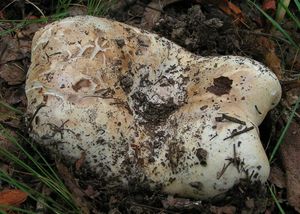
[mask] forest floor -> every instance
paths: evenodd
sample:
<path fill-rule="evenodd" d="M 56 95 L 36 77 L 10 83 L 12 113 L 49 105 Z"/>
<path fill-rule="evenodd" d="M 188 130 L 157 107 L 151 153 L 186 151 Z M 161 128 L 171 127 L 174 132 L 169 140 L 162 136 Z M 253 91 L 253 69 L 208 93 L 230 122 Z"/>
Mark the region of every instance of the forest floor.
<path fill-rule="evenodd" d="M 201 0 L 130 1 L 119 1 L 108 10 L 105 16 L 155 33 L 167 38 L 193 53 L 203 56 L 238 55 L 248 57 L 263 63 L 273 70 L 281 83 L 283 91 L 283 96 L 279 105 L 269 113 L 260 128 L 261 138 L 266 152 L 271 161 L 271 173 L 267 184 L 236 185 L 222 201 L 195 201 L 188 199 L 174 197 L 155 192 L 129 192 L 122 190 L 114 191 L 105 189 L 97 179 L 97 177 L 85 172 L 78 173 L 74 166 L 68 169 L 49 156 L 43 148 L 37 147 L 43 151 L 49 162 L 61 177 L 70 178 L 69 182 L 63 179 L 75 199 L 75 203 L 82 208 L 84 213 L 224 213 L 291 213 L 300 212 L 300 144 L 300 116 L 297 112 L 298 98 L 300 94 L 300 52 L 296 45 L 300 43 L 300 30 L 287 15 L 282 19 L 280 24 L 291 37 L 296 44 L 292 45 L 286 36 L 282 35 L 255 6 L 247 1 Z M 49 17 L 56 12 L 57 1 L 35 1 L 0 1 L 0 123 L 11 135 L 16 136 L 20 132 L 23 136 L 28 137 L 24 120 L 27 102 L 24 89 L 26 77 L 31 57 L 31 43 L 34 33 L 40 28 L 53 20 L 49 18 L 47 22 L 34 20 L 39 20 L 42 16 Z M 8 159 L 0 157 L 0 169 L 20 181 L 32 186 L 39 186 L 38 191 L 45 190 L 39 182 L 26 173 L 20 173 L 21 169 L 17 167 Z M 32 200 L 15 195 L 15 200 L 21 203 L 10 203 L 37 213 L 37 204 Z M 277 0 L 255 1 L 268 14 L 274 18 L 277 8 Z M 65 9 L 69 15 L 86 15 L 88 10 L 84 3 L 71 4 Z M 0 133 L 1 146 L 17 154 L 19 152 L 4 135 Z M 3 192 L 16 188 L 8 182 L 0 181 L 0 200 L 8 200 L 7 196 L 3 199 Z M 292 0 L 289 9 L 300 18 L 300 10 Z M 26 20 L 33 20 L 30 24 L 21 21 Z M 31 146 L 24 146 L 32 152 Z M 39 213 L 52 213 L 47 210 Z"/>

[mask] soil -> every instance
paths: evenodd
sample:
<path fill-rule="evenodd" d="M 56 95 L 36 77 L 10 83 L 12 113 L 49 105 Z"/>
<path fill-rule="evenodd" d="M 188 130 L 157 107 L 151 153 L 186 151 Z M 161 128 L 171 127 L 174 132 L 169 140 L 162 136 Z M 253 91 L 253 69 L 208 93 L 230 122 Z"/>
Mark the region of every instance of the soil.
<path fill-rule="evenodd" d="M 149 9 L 150 1 L 144 0 L 139 1 L 129 0 L 117 4 L 108 16 L 113 19 L 151 31 L 167 38 L 188 50 L 201 56 L 234 55 L 246 56 L 266 64 L 273 69 L 276 74 L 289 90 L 284 92 L 283 98 L 285 105 L 281 105 L 271 112 L 260 127 L 262 141 L 269 157 L 287 117 L 282 117 L 281 110 L 286 107 L 292 108 L 295 101 L 295 95 L 300 94 L 297 90 L 299 84 L 293 80 L 300 75 L 300 60 L 296 49 L 285 42 L 281 35 L 275 33 L 271 34 L 271 24 L 256 10 L 244 1 L 231 1 L 241 9 L 242 15 L 239 19 L 235 16 L 226 14 L 214 1 L 189 0 L 181 1 L 173 1 L 162 9 L 152 9 L 159 17 L 152 26 L 144 22 L 150 18 L 145 16 L 145 11 Z M 211 201 L 196 201 L 164 195 L 158 192 L 148 192 L 140 188 L 133 188 L 128 191 L 104 188 L 102 183 L 91 172 L 83 171 L 84 167 L 74 166 L 71 170 L 71 175 L 77 179 L 80 188 L 84 193 L 84 198 L 89 201 L 88 206 L 90 213 L 160 213 L 277 213 L 278 209 L 268 190 L 268 186 L 258 183 L 250 184 L 246 181 L 235 187 L 222 199 Z M 0 93 L 2 100 L 24 112 L 26 108 L 26 99 L 24 89 L 24 79 L 30 63 L 30 47 L 33 33 L 44 24 L 36 24 L 32 26 L 28 26 L 11 34 L 1 37 L 0 50 Z M 276 186 L 276 194 L 283 203 L 283 207 L 287 213 L 294 213 L 298 209 L 296 205 L 287 203 L 289 195 L 285 180 L 285 168 L 297 167 L 296 159 L 291 160 L 283 157 L 284 165 L 279 154 L 273 164 L 269 184 Z M 25 14 L 40 15 L 22 1 L 18 1 L 18 3 L 6 9 L 5 14 L 0 10 L 0 15 L 8 19 L 23 19 Z M 25 126 L 24 121 L 14 115 L 10 115 L 1 108 L 1 119 L 1 124 L 14 131 L 23 131 Z M 216 80 L 209 90 L 221 95 L 230 91 L 232 81 L 224 77 Z M 52 14 L 55 10 L 55 4 L 51 1 L 35 2 L 46 15 Z M 286 28 L 300 45 L 300 31 L 291 26 L 290 20 L 284 20 Z M 131 79 L 125 77 L 122 81 L 124 88 L 131 87 Z M 206 150 L 197 152 L 204 165 L 206 158 Z M 0 23 L 0 29 L 4 30 L 14 26 L 9 23 Z M 160 112 L 160 106 L 149 106 L 149 111 Z M 81 82 L 73 87 L 79 88 L 89 83 Z M 4 8 L 8 3 L 4 1 L 0 3 L 0 8 Z M 172 112 L 163 112 L 158 115 L 162 117 Z M 56 160 L 48 156 L 49 161 L 54 164 Z M 31 182 L 28 177 L 20 177 L 27 182 Z M 283 152 L 293 150 L 293 145 Z M 9 165 L 6 160 L 2 160 L 3 165 Z M 274 10 L 269 10 L 270 15 L 274 14 Z M 293 180 L 295 186 L 300 183 Z M 293 203 L 297 203 L 293 197 Z M 121 40 L 120 45 L 124 45 Z M 280 66 L 284 63 L 285 67 Z"/>

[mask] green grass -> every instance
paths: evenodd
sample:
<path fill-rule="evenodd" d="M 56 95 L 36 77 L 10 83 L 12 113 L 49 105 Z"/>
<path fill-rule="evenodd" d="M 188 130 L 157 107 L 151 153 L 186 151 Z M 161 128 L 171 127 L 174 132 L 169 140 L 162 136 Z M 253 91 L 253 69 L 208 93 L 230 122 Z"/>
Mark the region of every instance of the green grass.
<path fill-rule="evenodd" d="M 24 113 L 16 108 L 13 107 L 0 100 L 0 106 L 1 106 L 8 109 L 9 110 L 10 110 L 18 114 L 23 115 Z"/>
<path fill-rule="evenodd" d="M 63 11 L 63 13 L 67 12 L 68 8 L 70 7 L 71 1 L 72 0 L 58 0 L 58 3 L 56 7 L 56 14 L 62 13 Z"/>
<path fill-rule="evenodd" d="M 279 6 L 277 11 L 284 10 L 288 15 L 294 22 L 299 30 L 300 28 L 300 20 L 290 11 L 289 7 L 284 4 L 283 0 L 279 0 L 278 3 L 281 7 L 280 8 Z M 300 9 L 298 9 L 299 11 L 300 13 Z M 279 20 L 277 21 L 281 21 L 283 20 Z M 299 5 L 299 2 L 298 3 Z"/>
<path fill-rule="evenodd" d="M 270 187 L 272 186 L 268 185 L 268 188 L 273 200 L 274 200 L 275 203 L 280 213 L 281 214 L 285 214 L 285 212 L 280 203 L 276 197 L 276 196 L 273 190 L 274 189 L 275 191 L 275 186 L 274 188 Z"/>
<path fill-rule="evenodd" d="M 115 0 L 88 0 L 87 4 L 88 14 L 89 15 L 96 16 L 100 16 L 108 13 L 109 8 L 117 1 Z"/>
<path fill-rule="evenodd" d="M 250 0 L 248 0 L 248 2 L 264 15 L 272 24 L 274 27 L 276 29 L 288 40 L 290 44 L 294 46 L 295 48 L 300 49 L 300 48 L 299 44 L 296 43 L 286 30 L 273 18 L 268 14 L 259 6 L 257 4 Z M 293 14 L 292 13 L 288 8 L 284 6 L 283 8 L 288 10 L 290 12 L 286 12 L 291 16 L 295 18 L 295 20 L 293 18 L 294 22 L 296 20 L 296 24 L 299 23 L 299 19 Z M 282 0 L 280 0 L 281 3 Z"/>
<path fill-rule="evenodd" d="M 284 141 L 285 136 L 292 122 L 296 112 L 299 107 L 300 101 L 300 96 L 296 102 L 296 103 L 292 109 L 291 113 L 290 113 L 289 117 L 285 126 L 281 132 L 279 139 L 278 139 L 276 144 L 271 154 L 269 159 L 271 163 L 273 161 L 280 146 Z"/>
<path fill-rule="evenodd" d="M 55 171 L 46 160 L 42 154 L 37 150 L 35 146 L 26 139 L 20 135 L 19 139 L 9 134 L 5 128 L 0 124 L 0 132 L 2 136 L 3 136 L 18 149 L 18 156 L 0 146 L 0 155 L 3 159 L 7 160 L 11 163 L 16 167 L 24 172 L 28 173 L 32 178 L 38 181 L 49 188 L 55 195 L 55 199 L 51 198 L 53 197 L 46 196 L 28 185 L 19 181 L 15 178 L 9 175 L 2 170 L 0 170 L 0 180 L 9 184 L 9 185 L 28 193 L 29 197 L 33 200 L 41 204 L 50 211 L 54 213 L 81 213 L 74 200 L 71 194 L 64 184 Z M 30 154 L 18 141 L 21 141 L 31 148 L 33 155 Z M 21 155 L 26 161 L 20 158 Z"/>
<path fill-rule="evenodd" d="M 10 23 L 14 26 L 13 27 L 6 30 L 1 31 L 0 33 L 0 37 L 16 31 L 25 27 L 31 24 L 38 23 L 46 23 L 58 20 L 66 17 L 69 16 L 68 10 L 72 5 L 71 0 L 58 0 L 58 4 L 56 6 L 56 12 L 48 17 L 44 16 L 40 18 L 36 19 L 11 20 L 0 20 L 0 23 Z M 116 0 L 88 0 L 85 6 L 87 7 L 88 15 L 99 16 L 103 16 L 107 14 L 112 5 L 116 3 L 118 1 Z M 41 14 L 43 14 L 44 13 L 40 10 Z M 34 7 L 37 8 L 36 4 Z"/>
<path fill-rule="evenodd" d="M 48 17 L 44 17 L 37 19 L 33 19 L 15 20 L 0 20 L 0 23 L 9 23 L 13 24 L 14 27 L 4 30 L 3 29 L 0 33 L 0 37 L 14 32 L 27 26 L 31 24 L 38 23 L 47 23 L 53 21 L 58 20 L 67 16 L 69 14 L 66 12 L 61 12 L 63 13 L 56 14 Z"/>

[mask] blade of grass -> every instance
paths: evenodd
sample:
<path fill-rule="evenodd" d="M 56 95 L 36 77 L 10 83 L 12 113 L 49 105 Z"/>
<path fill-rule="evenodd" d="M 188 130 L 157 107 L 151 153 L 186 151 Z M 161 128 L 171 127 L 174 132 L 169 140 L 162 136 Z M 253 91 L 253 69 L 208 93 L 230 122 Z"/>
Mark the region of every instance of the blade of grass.
<path fill-rule="evenodd" d="M 295 3 L 297 7 L 299 12 L 300 12 L 300 2 L 298 0 L 294 0 L 294 4 Z"/>
<path fill-rule="evenodd" d="M 54 180 L 55 180 L 62 185 L 64 185 L 62 180 L 61 180 L 57 174 L 54 170 L 39 151 L 32 143 L 33 142 L 29 142 L 24 136 L 20 135 L 19 135 L 22 139 L 29 144 L 30 144 L 31 147 L 34 151 L 39 157 L 47 167 L 47 171 L 49 170 L 52 174 L 54 176 Z"/>
<path fill-rule="evenodd" d="M 71 194 L 64 188 L 61 187 L 65 187 L 60 185 L 54 181 L 46 177 L 42 176 L 28 165 L 17 157 L 7 151 L 3 149 L 0 149 L 0 154 L 10 160 L 24 169 L 30 173 L 31 173 L 31 175 L 39 180 L 47 186 L 52 190 L 58 194 L 66 203 L 72 206 L 73 205 L 72 200 Z"/>
<path fill-rule="evenodd" d="M 16 31 L 17 30 L 25 27 L 31 24 L 38 23 L 46 23 L 53 20 L 57 20 L 66 16 L 69 13 L 63 12 L 61 13 L 55 14 L 51 16 L 37 19 L 33 19 L 15 20 L 0 20 L 0 24 L 2 22 L 6 22 L 6 23 L 10 21 L 15 25 L 13 28 L 10 28 L 6 30 L 4 30 L 0 32 L 0 37 Z M 17 21 L 21 21 L 21 22 L 17 24 L 15 22 Z"/>
<path fill-rule="evenodd" d="M 276 13 L 276 20 L 277 22 L 281 22 L 283 20 L 286 13 L 286 9 L 283 8 L 283 5 L 286 7 L 289 7 L 290 1 L 291 0 L 278 0 L 283 2 L 282 3 L 282 4 L 278 3 Z"/>
<path fill-rule="evenodd" d="M 300 22 L 298 18 L 290 11 L 288 7 L 284 4 L 282 0 L 279 0 L 279 3 L 284 9 L 288 15 L 295 23 L 298 29 L 299 28 L 300 30 Z"/>
<path fill-rule="evenodd" d="M 25 114 L 23 112 L 17 109 L 6 103 L 2 101 L 0 101 L 0 106 L 2 106 L 6 108 L 19 114 L 21 115 Z"/>
<path fill-rule="evenodd" d="M 5 150 L 0 148 L 0 154 L 21 167 L 31 174 L 31 175 L 39 180 L 62 198 L 69 206 L 73 206 L 74 205 L 73 201 L 72 196 L 68 191 L 65 186 L 58 183 L 57 182 L 56 180 L 51 180 L 53 179 L 40 175 L 39 173 L 17 157 Z"/>
<path fill-rule="evenodd" d="M 39 202 L 49 209 L 55 212 L 55 213 L 59 210 L 63 211 L 66 209 L 61 204 L 53 200 L 52 198 L 45 196 L 37 191 L 33 189 L 27 185 L 18 181 L 15 179 L 14 179 L 1 170 L 0 171 L 0 176 L 1 180 L 6 182 L 22 191 L 27 193 L 29 197 L 35 201 Z M 52 204 L 53 206 L 49 205 Z"/>
<path fill-rule="evenodd" d="M 87 5 L 88 11 L 88 15 L 98 16 L 105 15 L 106 15 L 109 10 L 109 8 L 117 1 L 113 0 L 88 0 Z"/>
<path fill-rule="evenodd" d="M 20 208 L 11 206 L 8 206 L 0 205 L 0 214 L 5 213 L 3 214 L 7 214 L 7 212 L 2 211 L 2 209 L 11 211 L 15 211 L 28 214 L 36 214 L 36 212 L 34 212 Z"/>
<path fill-rule="evenodd" d="M 66 203 L 72 206 L 74 205 L 72 196 L 71 194 L 60 179 L 58 177 L 54 172 L 55 175 L 55 176 L 52 175 L 39 163 L 17 142 L 16 138 L 15 138 L 11 136 L 10 137 L 8 133 L 5 133 L 5 129 L 3 129 L 4 128 L 0 123 L 0 128 L 2 128 L 2 130 L 3 135 L 7 138 L 13 143 L 18 146 L 18 147 L 31 161 L 37 168 L 39 172 L 35 170 L 17 157 L 13 154 L 6 150 L 0 147 L 0 154 L 3 156 L 7 157 L 7 159 L 12 161 L 16 164 L 27 170 L 29 172 L 35 177 L 42 181 L 44 184 L 53 190 L 64 199 Z M 50 171 L 55 172 L 52 168 Z M 46 165 L 50 167 L 51 168 L 49 164 Z"/>
<path fill-rule="evenodd" d="M 294 47 L 299 49 L 300 47 L 291 37 L 276 21 L 263 10 L 256 4 L 250 0 L 247 2 L 249 2 L 253 5 L 268 19 L 276 29 L 282 33 L 290 43 L 290 44 L 294 46 Z"/>
<path fill-rule="evenodd" d="M 281 214 L 285 214 L 285 212 L 283 208 L 281 206 L 272 189 L 268 184 L 268 186 L 269 190 L 274 201 L 276 205 L 279 210 L 279 211 Z"/>
<path fill-rule="evenodd" d="M 57 6 L 56 5 L 57 10 L 56 8 L 56 13 L 65 12 L 67 11 L 70 6 L 71 0 L 59 0 Z"/>
<path fill-rule="evenodd" d="M 297 109 L 298 109 L 300 101 L 300 95 L 298 99 L 299 100 L 297 100 L 295 105 L 292 110 L 292 111 L 289 116 L 288 120 L 285 126 L 282 131 L 280 136 L 271 154 L 270 159 L 269 157 L 270 162 L 272 162 L 281 144 L 282 144 L 287 131 L 288 131 L 289 128 L 295 115 Z"/>
<path fill-rule="evenodd" d="M 40 171 L 43 175 L 43 176 L 52 178 L 53 179 L 54 179 L 52 175 L 37 162 L 35 160 L 18 142 L 16 138 L 10 135 L 5 129 L 1 123 L 0 126 L 0 130 L 1 130 L 3 135 L 11 142 L 19 148 L 25 155 Z M 9 152 L 4 150 L 5 151 L 0 151 L 3 153 L 10 153 L 5 155 L 10 155 L 13 159 L 14 157 L 14 161 L 19 164 L 23 164 L 23 162 L 20 162 L 19 158 L 15 156 Z M 29 168 L 25 168 L 28 170 L 32 169 L 30 166 Z M 22 165 L 22 167 L 26 167 L 26 165 Z M 38 173 L 32 172 L 36 174 Z"/>

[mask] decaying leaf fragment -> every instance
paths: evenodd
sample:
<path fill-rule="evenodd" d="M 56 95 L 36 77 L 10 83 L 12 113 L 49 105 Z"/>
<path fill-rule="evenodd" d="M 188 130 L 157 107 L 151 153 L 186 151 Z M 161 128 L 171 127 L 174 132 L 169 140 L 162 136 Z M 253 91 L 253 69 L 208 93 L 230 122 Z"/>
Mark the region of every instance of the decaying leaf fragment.
<path fill-rule="evenodd" d="M 8 189 L 0 192 L 0 206 L 18 206 L 23 203 L 27 199 L 28 195 L 28 194 L 20 190 L 16 189 Z"/>

